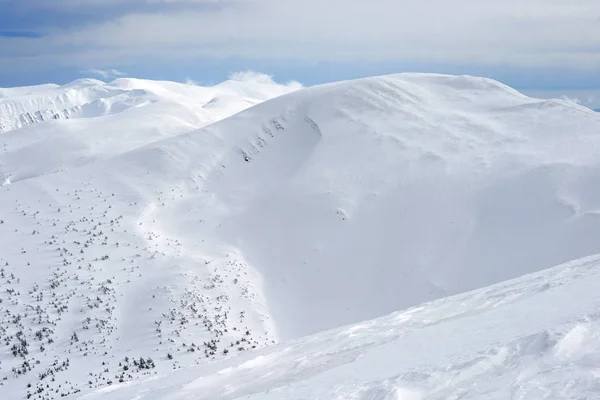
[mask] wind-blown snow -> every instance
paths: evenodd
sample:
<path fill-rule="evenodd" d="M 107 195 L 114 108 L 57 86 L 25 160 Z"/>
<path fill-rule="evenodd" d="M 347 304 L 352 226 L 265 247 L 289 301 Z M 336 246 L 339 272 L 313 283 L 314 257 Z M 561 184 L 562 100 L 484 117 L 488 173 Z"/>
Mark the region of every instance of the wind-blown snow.
<path fill-rule="evenodd" d="M 595 279 L 595 263 L 574 269 L 586 273 L 565 278 L 561 295 L 582 292 L 582 309 L 565 305 L 564 314 L 541 308 L 543 294 L 535 295 L 536 306 L 516 301 L 500 316 L 487 291 L 500 290 L 507 303 L 520 293 L 537 292 L 535 277 L 452 298 L 448 297 L 600 252 L 600 168 L 600 115 L 569 101 L 532 99 L 490 79 L 423 74 L 403 74 L 330 84 L 295 91 L 296 85 L 281 87 L 260 77 L 240 75 L 210 89 L 172 83 L 119 79 L 107 85 L 94 81 L 74 82 L 75 99 L 100 91 L 110 103 L 109 112 L 37 124 L 0 134 L 6 150 L 0 157 L 0 172 L 8 184 L 0 189 L 0 243 L 1 293 L 0 342 L 6 345 L 0 356 L 0 390 L 16 398 L 35 392 L 36 399 L 94 392 L 103 397 L 118 383 L 128 384 L 144 377 L 164 377 L 142 394 L 140 386 L 113 394 L 119 398 L 165 395 L 199 398 L 237 398 L 253 394 L 275 398 L 395 398 L 458 394 L 461 386 L 441 390 L 454 371 L 473 396 L 481 394 L 471 372 L 499 362 L 502 379 L 486 393 L 493 393 L 515 379 L 506 360 L 487 353 L 497 342 L 510 347 L 524 335 L 566 336 L 556 354 L 572 354 L 573 343 L 595 343 L 595 321 L 566 335 L 569 321 L 578 321 L 597 303 L 593 293 L 584 292 Z M 377 334 L 364 346 L 333 333 L 300 340 L 285 353 L 253 353 L 256 348 L 384 315 L 437 299 L 411 328 L 392 317 L 369 323 Z M 519 309 L 516 330 L 502 329 L 478 341 L 479 324 L 483 333 L 508 324 L 508 315 Z M 386 348 L 381 332 L 413 338 Z M 194 364 L 201 365 L 169 382 L 169 372 Z M 350 372 L 369 350 L 372 342 L 375 351 L 357 365 L 371 377 Z M 544 272 L 539 279 L 552 285 L 559 273 Z M 463 313 L 454 323 L 440 319 L 454 313 Z M 180 391 L 181 382 L 207 377 Z M 448 370 L 449 361 L 468 363 Z M 329 354 L 320 341 L 333 341 Z M 450 336 L 430 345 L 428 338 Z M 586 393 L 586 382 L 572 393 Z M 518 324 L 528 314 L 532 325 Z M 488 317 L 477 320 L 481 306 Z M 221 364 L 209 363 L 240 354 Z M 259 103 L 289 90 L 294 92 Z"/>
<path fill-rule="evenodd" d="M 136 399 L 141 400 L 262 399 L 366 400 L 477 399 L 596 399 L 599 388 L 597 372 L 600 367 L 600 291 L 600 257 L 594 256 L 514 280 L 418 306 L 377 319 L 321 333 L 242 356 L 173 373 L 106 390 L 100 390 L 80 398 L 87 400 L 100 399 L 119 400 Z"/>

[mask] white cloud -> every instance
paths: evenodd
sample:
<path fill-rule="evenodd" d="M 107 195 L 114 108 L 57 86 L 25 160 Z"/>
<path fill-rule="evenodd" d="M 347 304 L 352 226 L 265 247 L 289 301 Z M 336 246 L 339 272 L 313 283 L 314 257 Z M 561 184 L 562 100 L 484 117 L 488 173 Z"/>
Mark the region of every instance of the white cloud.
<path fill-rule="evenodd" d="M 91 68 L 81 72 L 82 74 L 86 74 L 98 76 L 103 78 L 106 79 L 124 76 L 126 76 L 126 73 L 119 71 L 115 69 L 95 69 Z"/>
<path fill-rule="evenodd" d="M 274 83 L 272 76 L 262 73 L 251 71 L 242 71 L 238 72 L 230 73 L 229 78 L 231 80 L 243 82 L 255 82 L 266 83 L 270 84 Z"/>
<path fill-rule="evenodd" d="M 196 86 L 200 86 L 199 82 L 188 77 L 185 81 L 184 83 L 187 85 Z"/>
<path fill-rule="evenodd" d="M 277 84 L 271 75 L 266 74 L 248 70 L 246 71 L 241 71 L 232 73 L 229 75 L 229 79 L 234 81 L 259 83 L 271 85 Z M 291 87 L 297 90 L 301 88 L 302 84 L 296 81 L 292 81 L 285 83 L 285 86 Z"/>
<path fill-rule="evenodd" d="M 368 0 L 237 0 L 233 1 L 205 0 L 127 0 L 137 2 L 160 2 L 166 4 L 192 2 L 223 4 L 221 8 L 207 10 L 174 8 L 157 13 L 141 12 L 119 16 L 108 21 L 67 29 L 57 29 L 44 39 L 21 38 L 16 51 L 44 58 L 56 57 L 61 63 L 83 65 L 93 62 L 111 64 L 116 60 L 128 62 L 143 59 L 210 57 L 215 58 L 232 57 L 269 59 L 386 61 L 439 62 L 484 65 L 600 69 L 600 2 L 596 0 Z M 96 3 L 106 2 L 114 4 L 116 0 L 92 0 Z M 0 39 L 0 54 L 4 46 Z"/>
<path fill-rule="evenodd" d="M 555 98 L 567 100 L 593 109 L 600 109 L 600 90 L 526 90 L 522 92 L 529 96 L 537 98 Z"/>

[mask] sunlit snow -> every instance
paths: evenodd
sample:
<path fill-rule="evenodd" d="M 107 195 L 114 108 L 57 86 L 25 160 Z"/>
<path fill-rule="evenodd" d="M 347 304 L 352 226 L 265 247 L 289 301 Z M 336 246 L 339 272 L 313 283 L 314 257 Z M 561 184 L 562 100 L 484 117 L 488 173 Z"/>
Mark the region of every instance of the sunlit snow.
<path fill-rule="evenodd" d="M 402 74 L 349 81 L 302 89 L 296 84 L 280 85 L 261 75 L 239 73 L 226 82 L 210 87 L 131 79 L 113 81 L 81 80 L 68 84 L 0 90 L 0 181 L 11 184 L 0 187 L 0 399 L 45 399 L 72 398 L 101 399 L 523 399 L 592 398 L 600 389 L 598 263 L 600 228 L 600 114 L 569 101 L 532 99 L 491 79 L 425 74 Z"/>

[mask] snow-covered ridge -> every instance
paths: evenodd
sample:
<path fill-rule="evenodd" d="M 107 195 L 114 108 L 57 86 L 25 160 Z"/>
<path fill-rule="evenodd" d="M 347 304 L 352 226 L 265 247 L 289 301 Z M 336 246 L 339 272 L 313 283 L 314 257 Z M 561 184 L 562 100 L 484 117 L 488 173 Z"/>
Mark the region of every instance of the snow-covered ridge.
<path fill-rule="evenodd" d="M 233 108 L 236 101 L 247 101 L 254 104 L 299 88 L 299 84 L 293 83 L 282 85 L 276 84 L 270 77 L 257 74 L 248 73 L 243 79 L 230 80 L 215 86 L 207 87 L 163 81 L 153 81 L 130 78 L 119 78 L 109 84 L 95 79 L 79 79 L 65 85 L 44 85 L 16 88 L 0 89 L 0 133 L 39 123 L 51 119 L 96 117 L 120 112 L 128 108 L 137 106 L 145 102 L 169 101 L 197 106 L 208 103 L 216 96 L 229 96 L 233 101 L 227 105 Z M 81 113 L 73 115 L 73 110 L 84 109 Z M 141 101 L 134 101 L 140 97 L 146 97 Z"/>
<path fill-rule="evenodd" d="M 290 338 L 373 317 L 419 303 L 498 282 L 600 251 L 595 237 L 600 233 L 600 198 L 592 188 L 599 184 L 600 119 L 597 113 L 567 101 L 531 99 L 495 81 L 482 78 L 403 74 L 313 87 L 268 101 L 202 130 L 155 143 L 117 158 L 118 167 L 165 177 L 170 184 L 189 188 L 187 198 L 182 204 L 194 203 L 196 210 L 185 212 L 189 218 L 205 219 L 211 208 L 228 210 L 215 218 L 212 236 L 237 245 L 249 263 L 261 273 L 270 307 L 282 338 Z M 183 226 L 175 230 L 183 239 L 192 241 L 196 233 Z M 175 204 L 163 212 L 166 216 L 180 213 Z M 187 183 L 194 179 L 203 181 L 199 189 Z"/>
<path fill-rule="evenodd" d="M 185 370 L 93 392 L 79 398 L 87 400 L 99 399 L 118 400 L 180 400 L 223 399 L 297 400 L 310 399 L 335 400 L 358 399 L 408 400 L 485 399 L 568 399 L 595 398 L 597 394 L 597 370 L 600 366 L 600 291 L 600 256 L 593 256 L 513 280 L 459 295 L 424 304 L 380 318 L 336 329 L 211 364 L 191 367 Z"/>
<path fill-rule="evenodd" d="M 294 83 L 280 85 L 266 77 L 260 80 L 229 80 L 220 85 L 208 87 L 171 82 L 153 81 L 129 78 L 121 78 L 109 83 L 91 79 L 80 79 L 63 86 L 51 85 L 0 90 L 0 179 L 10 178 L 12 182 L 61 171 L 124 152 L 148 143 L 205 126 L 263 101 L 298 89 L 301 85 Z M 43 157 L 26 158 L 24 154 L 45 153 Z"/>
<path fill-rule="evenodd" d="M 214 253 L 200 253 L 194 248 L 185 248 L 156 221 L 154 209 L 184 195 L 175 186 L 161 193 L 167 183 L 160 175 L 137 177 L 130 171 L 107 167 L 102 161 L 159 140 L 197 129 L 259 102 L 299 88 L 296 84 L 280 85 L 268 79 L 231 81 L 227 89 L 132 79 L 120 79 L 108 84 L 93 80 L 80 80 L 67 85 L 2 90 L 5 109 L 46 107 L 62 100 L 61 106 L 78 104 L 67 120 L 53 119 L 0 134 L 0 201 L 0 387 L 0 398 L 54 399 L 77 393 L 83 389 L 107 386 L 153 372 L 178 368 L 180 364 L 202 362 L 273 343 L 275 336 L 255 278 L 235 248 L 213 249 Z"/>
<path fill-rule="evenodd" d="M 116 94 L 114 90 L 107 89 L 105 83 L 97 80 L 80 79 L 63 86 L 53 85 L 43 85 L 30 87 L 7 89 L 1 89 L 0 106 L 0 133 L 52 119 L 67 117 L 70 111 L 103 98 L 109 98 Z"/>
<path fill-rule="evenodd" d="M 156 395 L 219 398 L 369 398 L 396 399 L 402 396 L 460 394 L 460 386 L 442 390 L 449 373 L 442 368 L 457 355 L 457 381 L 469 381 L 469 371 L 484 370 L 498 359 L 490 343 L 509 343 L 509 361 L 531 354 L 518 334 L 532 335 L 532 348 L 554 349 L 544 336 L 558 341 L 588 309 L 565 308 L 565 314 L 535 312 L 545 302 L 544 293 L 585 293 L 580 304 L 593 307 L 595 298 L 585 284 L 596 285 L 595 263 L 568 270 L 569 290 L 553 292 L 559 272 L 453 298 L 443 305 L 448 296 L 493 284 L 599 252 L 600 115 L 568 101 L 531 99 L 490 79 L 423 74 L 401 74 L 311 87 L 262 102 L 269 81 L 238 76 L 210 91 L 187 85 L 126 79 L 109 84 L 129 101 L 142 103 L 108 115 L 43 122 L 0 135 L 5 150 L 0 157 L 0 170 L 11 184 L 0 188 L 0 238 L 0 397 L 41 399 L 86 394 L 105 395 L 118 384 L 130 385 L 140 378 L 174 377 L 161 392 L 160 385 L 114 393 L 119 398 Z M 386 318 L 373 322 L 374 340 L 360 326 L 307 339 L 254 356 L 256 348 L 377 317 L 437 299 L 424 307 L 415 326 Z M 533 324 L 469 348 L 468 330 L 477 325 L 485 332 L 516 309 L 528 314 Z M 422 365 L 408 352 L 403 365 L 381 355 L 420 347 L 418 340 L 456 330 L 466 339 L 436 342 Z M 413 338 L 388 348 L 380 339 L 396 339 L 396 332 Z M 374 374 L 358 377 L 349 372 L 365 353 L 361 370 Z M 522 293 L 530 293 L 536 304 L 510 302 Z M 199 368 L 176 376 L 168 373 L 198 364 Z M 294 85 L 272 90 L 271 94 L 294 90 Z M 504 315 L 493 314 L 507 303 Z M 204 376 L 187 387 L 177 386 Z M 373 359 L 385 361 L 375 369 Z M 301 374 L 289 373 L 293 364 Z"/>

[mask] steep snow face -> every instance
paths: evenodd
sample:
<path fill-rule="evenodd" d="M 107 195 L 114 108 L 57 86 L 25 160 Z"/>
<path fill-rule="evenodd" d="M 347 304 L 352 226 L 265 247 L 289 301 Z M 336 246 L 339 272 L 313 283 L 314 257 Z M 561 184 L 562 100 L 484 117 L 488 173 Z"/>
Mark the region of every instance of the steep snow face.
<path fill-rule="evenodd" d="M 259 82 L 251 81 L 237 81 L 235 85 L 206 87 L 169 82 L 123 78 L 107 83 L 91 79 L 80 79 L 64 86 L 48 85 L 0 90 L 0 179 L 9 179 L 13 182 L 63 170 L 127 151 L 146 144 L 205 126 L 263 101 L 299 89 L 299 84 L 280 85 L 266 78 Z"/>
<path fill-rule="evenodd" d="M 79 397 L 86 400 L 100 399 L 115 400 L 199 400 L 203 399 L 292 400 L 310 399 L 321 400 L 385 400 L 508 399 L 571 399 L 596 398 L 598 391 L 597 371 L 600 366 L 600 291 L 600 257 L 594 256 L 521 278 L 475 291 L 425 304 L 373 320 L 322 333 L 238 357 L 112 388 L 98 391 Z"/>
<path fill-rule="evenodd" d="M 156 218 L 168 222 L 185 213 L 185 221 L 170 226 L 172 233 L 188 244 L 198 240 L 198 231 L 187 220 L 207 220 L 212 227 L 206 235 L 235 246 L 261 275 L 266 296 L 281 338 L 291 338 L 381 315 L 408 306 L 498 282 L 600 251 L 600 245 L 595 238 L 600 232 L 600 171 L 600 116 L 590 110 L 565 101 L 532 99 L 494 81 L 480 78 L 406 74 L 327 85 L 303 90 L 262 104 L 198 132 L 157 143 L 119 158 L 120 169 L 147 168 L 152 174 L 183 185 L 193 177 L 202 179 L 200 194 L 188 193 L 185 200 L 157 212 Z"/>

